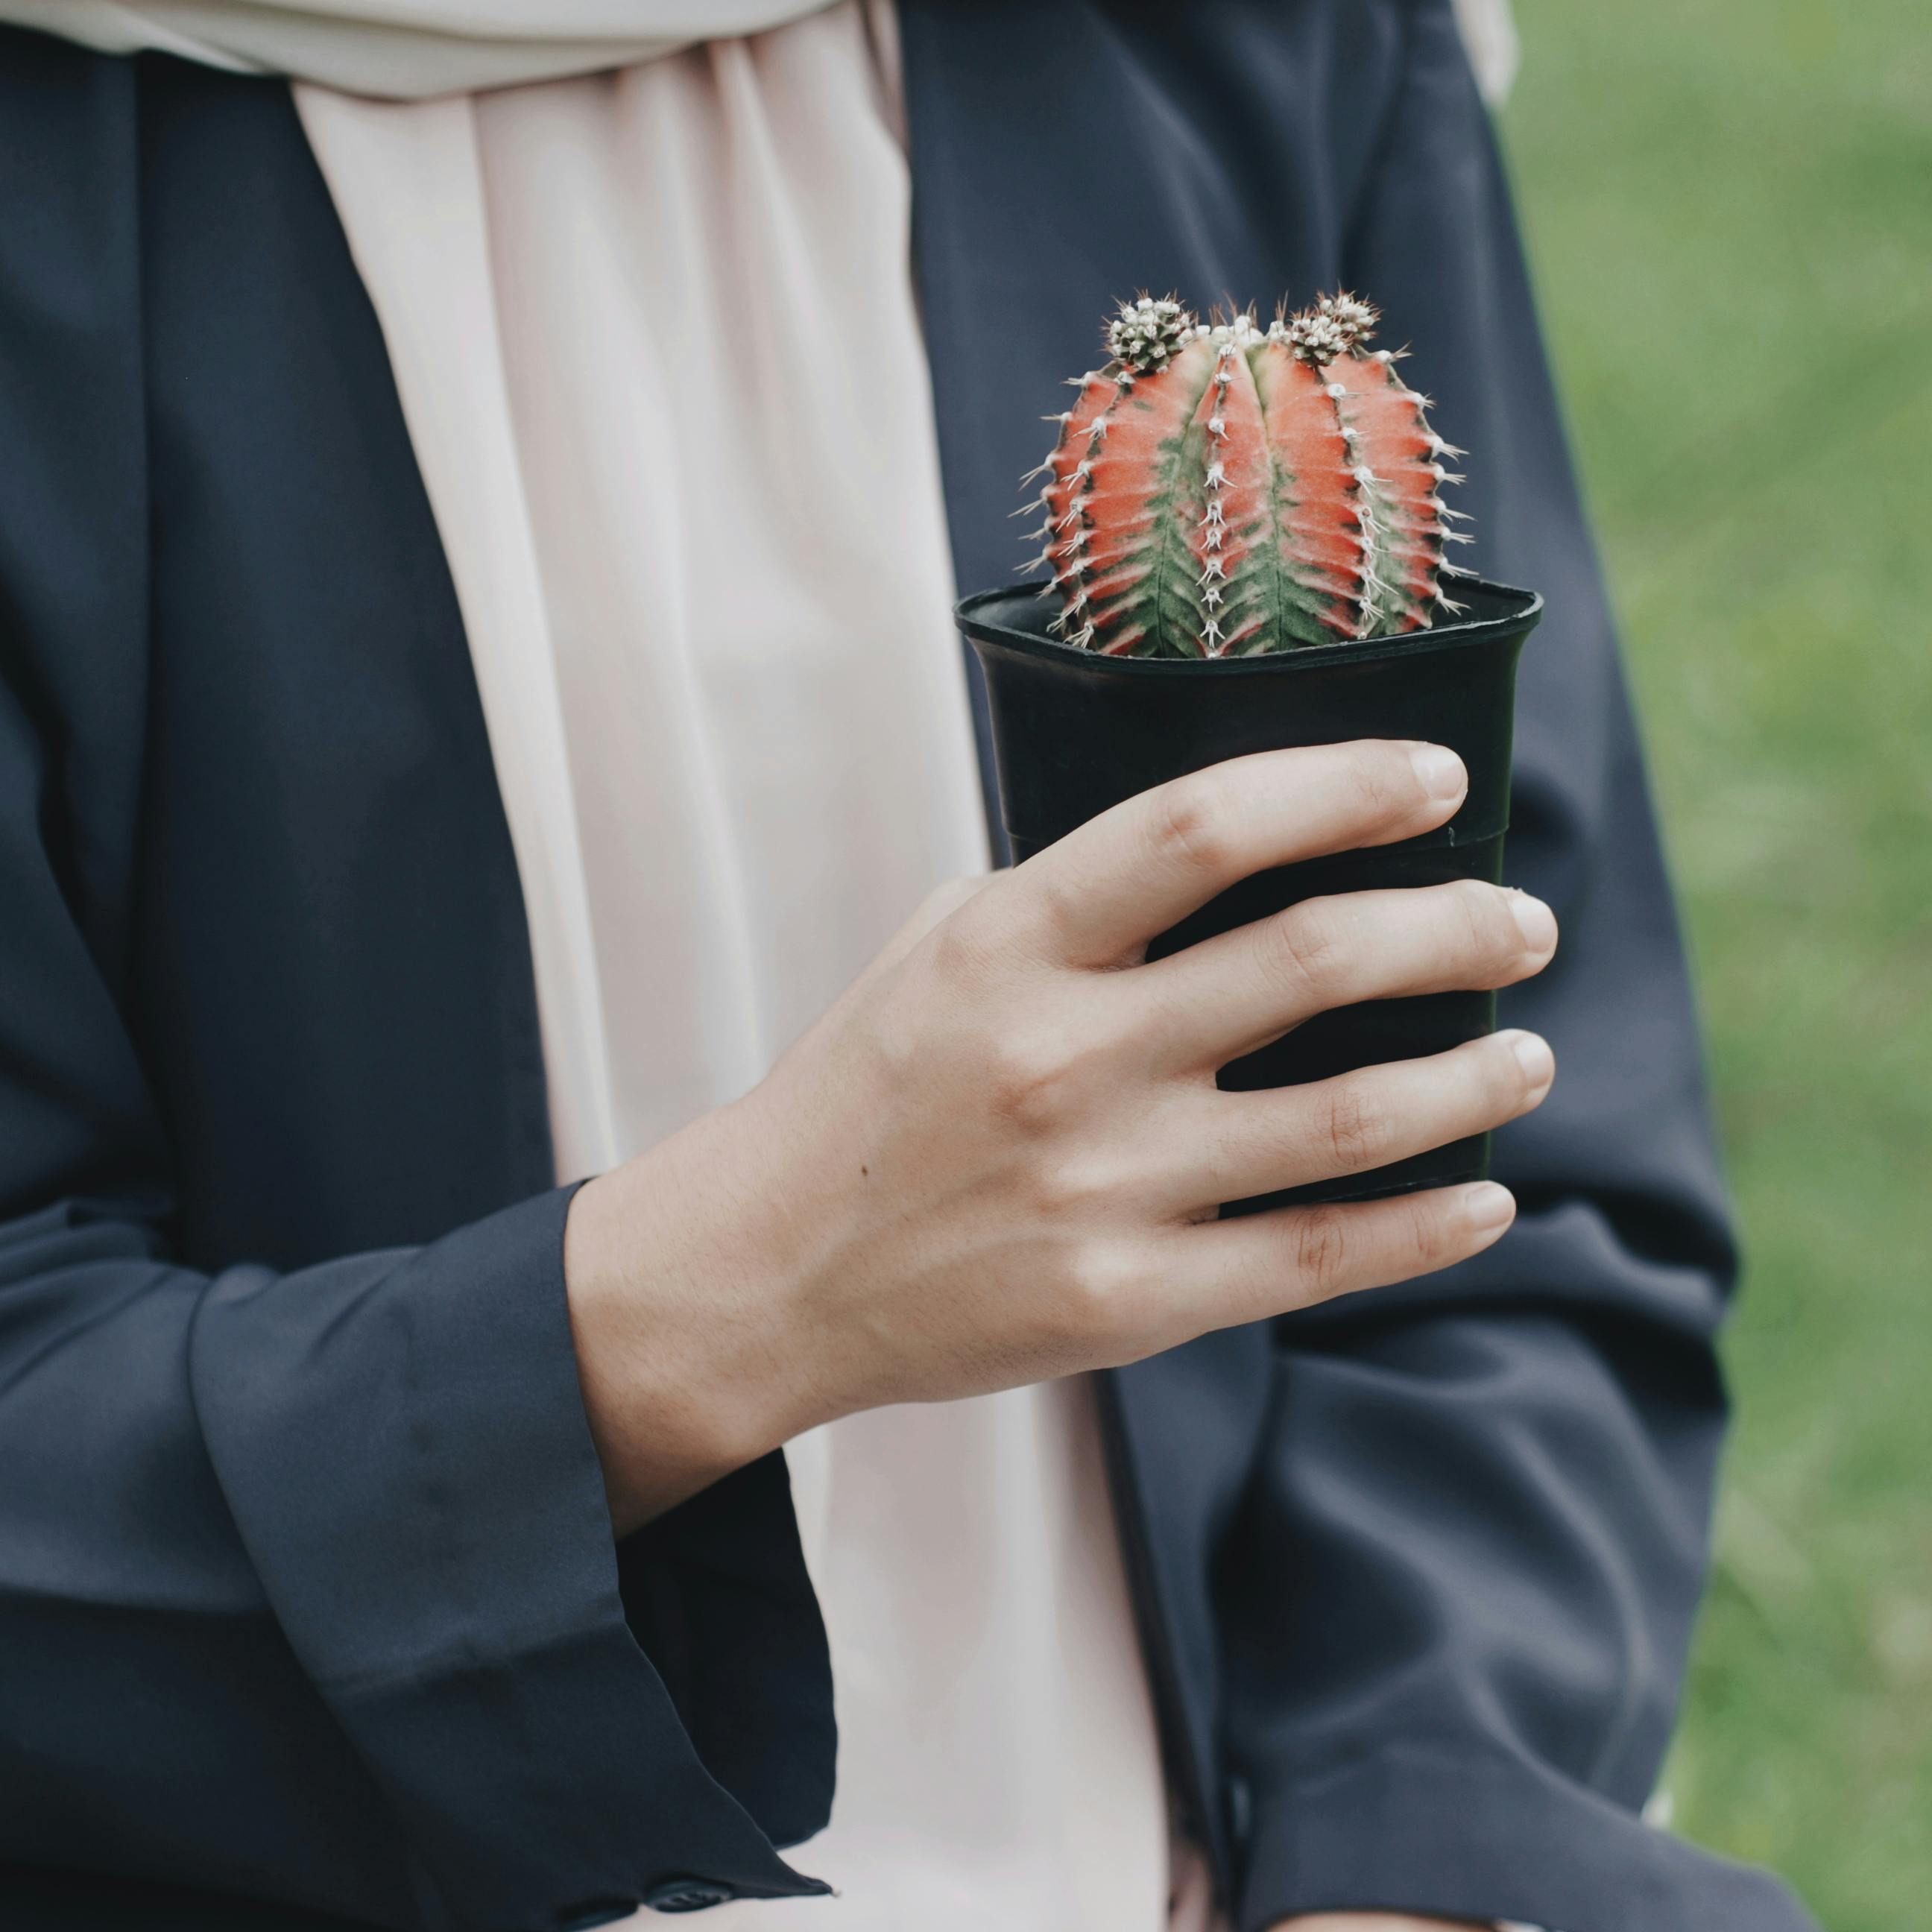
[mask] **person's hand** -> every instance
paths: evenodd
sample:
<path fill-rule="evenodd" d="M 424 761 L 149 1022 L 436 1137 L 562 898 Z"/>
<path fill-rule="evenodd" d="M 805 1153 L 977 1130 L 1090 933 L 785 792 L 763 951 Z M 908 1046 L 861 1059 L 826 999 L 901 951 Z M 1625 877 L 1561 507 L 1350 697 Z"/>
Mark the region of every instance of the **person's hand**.
<path fill-rule="evenodd" d="M 1490 1184 L 1217 1220 L 1217 1203 L 1374 1167 L 1509 1120 L 1540 1102 L 1555 1071 L 1547 1046 L 1521 1031 L 1304 1086 L 1244 1094 L 1218 1090 L 1215 1070 L 1325 1009 L 1374 998 L 1507 985 L 1540 970 L 1555 950 L 1556 922 L 1541 902 L 1475 882 L 1319 898 L 1148 964 L 1147 943 L 1238 880 L 1289 862 L 1420 834 L 1453 813 L 1466 784 L 1460 760 L 1437 747 L 1371 741 L 1234 760 L 1127 800 L 1017 868 L 934 901 L 751 1093 L 579 1191 L 568 1219 L 565 1263 L 586 1406 L 620 1531 L 817 1423 L 874 1406 L 956 1398 L 1141 1358 L 1199 1335 L 1444 1267 L 1490 1245 L 1514 1214 L 1507 1190 Z"/>

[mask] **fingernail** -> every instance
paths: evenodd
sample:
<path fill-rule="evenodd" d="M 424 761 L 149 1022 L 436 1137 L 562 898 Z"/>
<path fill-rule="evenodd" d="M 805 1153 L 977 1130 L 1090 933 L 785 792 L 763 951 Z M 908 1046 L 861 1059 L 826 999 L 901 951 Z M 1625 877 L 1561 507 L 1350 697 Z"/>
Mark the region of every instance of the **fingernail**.
<path fill-rule="evenodd" d="M 1510 1030 L 1499 1036 L 1514 1054 L 1532 1092 L 1539 1094 L 1553 1082 L 1555 1067 L 1553 1053 L 1543 1037 L 1527 1030 Z"/>
<path fill-rule="evenodd" d="M 1414 769 L 1427 795 L 1433 800 L 1446 803 L 1460 799 L 1467 788 L 1467 776 L 1462 760 L 1454 752 L 1438 745 L 1418 742 L 1410 748 Z"/>
<path fill-rule="evenodd" d="M 1508 904 L 1528 950 L 1534 955 L 1546 954 L 1553 950 L 1558 938 L 1558 927 L 1553 913 L 1545 902 L 1527 893 L 1513 888 L 1508 896 Z"/>
<path fill-rule="evenodd" d="M 1461 1204 L 1462 1214 L 1467 1225 L 1478 1231 L 1504 1226 L 1513 1219 L 1516 1208 L 1514 1198 L 1508 1190 L 1498 1184 L 1486 1181 L 1472 1184 L 1464 1189 Z"/>

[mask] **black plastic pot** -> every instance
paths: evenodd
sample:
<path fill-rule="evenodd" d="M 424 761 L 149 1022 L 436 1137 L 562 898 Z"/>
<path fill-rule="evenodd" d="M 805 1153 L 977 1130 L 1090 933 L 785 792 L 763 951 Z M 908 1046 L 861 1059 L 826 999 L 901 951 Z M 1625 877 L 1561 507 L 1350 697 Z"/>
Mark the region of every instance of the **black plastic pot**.
<path fill-rule="evenodd" d="M 1030 586 L 967 597 L 956 614 L 985 669 L 1003 816 L 1017 864 L 1124 799 L 1174 777 L 1245 753 L 1372 737 L 1427 740 L 1450 746 L 1463 758 L 1471 780 L 1464 803 L 1446 826 L 1418 838 L 1276 869 L 1243 881 L 1155 942 L 1152 958 L 1318 896 L 1364 889 L 1426 886 L 1466 877 L 1500 882 L 1509 803 L 1515 675 L 1518 655 L 1543 608 L 1534 592 L 1462 578 L 1454 588 L 1468 616 L 1420 632 L 1252 658 L 1204 661 L 1108 658 L 1060 644 L 1045 632 L 1052 608 Z M 1322 1015 L 1221 1071 L 1223 1088 L 1249 1090 L 1309 1082 L 1373 1064 L 1440 1052 L 1494 1030 L 1494 994 L 1462 992 L 1366 1003 Z M 1371 1198 L 1483 1178 L 1488 1170 L 1489 1136 L 1470 1137 L 1368 1173 L 1228 1204 L 1223 1212 L 1247 1212 L 1301 1201 Z"/>

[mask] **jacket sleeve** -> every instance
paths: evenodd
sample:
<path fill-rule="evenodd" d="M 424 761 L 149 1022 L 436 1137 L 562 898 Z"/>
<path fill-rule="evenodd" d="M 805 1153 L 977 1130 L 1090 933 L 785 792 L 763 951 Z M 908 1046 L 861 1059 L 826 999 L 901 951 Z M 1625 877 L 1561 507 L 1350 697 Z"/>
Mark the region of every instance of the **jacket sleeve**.
<path fill-rule="evenodd" d="M 772 1849 L 821 1822 L 830 1780 L 830 1715 L 822 1634 L 798 1552 L 781 1457 L 741 1471 L 616 1549 L 578 1385 L 561 1263 L 566 1192 L 541 1192 L 422 1244 L 296 1266 L 188 1264 L 178 1178 L 198 1101 L 192 1076 L 157 1077 L 134 937 L 152 818 L 143 796 L 151 534 L 138 188 L 139 65 L 0 32 L 0 1861 L 194 1886 L 409 1928 L 550 1927 L 614 1916 L 674 1879 L 750 1897 L 813 1890 Z M 313 172 L 284 90 L 230 80 L 244 104 L 230 165 L 260 181 L 275 154 Z M 693 1627 L 733 1654 L 758 1652 L 734 1702 L 708 1688 Z M 373 325 L 348 317 L 337 351 L 374 357 Z M 320 283 L 353 273 L 320 253 L 303 259 Z"/>
<path fill-rule="evenodd" d="M 1457 561 L 1544 592 L 1549 610 L 1523 660 L 1510 875 L 1557 909 L 1564 939 L 1552 968 L 1505 998 L 1505 1022 L 1540 1029 L 1554 1044 L 1560 1077 L 1543 1110 L 1498 1136 L 1495 1172 L 1518 1193 L 1522 1219 L 1498 1248 L 1450 1274 L 1279 1324 L 1272 1422 L 1222 1580 L 1228 1750 L 1246 1794 L 1249 1853 L 1238 1932 L 1315 1908 L 1375 1907 L 1599 1932 L 1779 1932 L 1809 1922 L 1775 1880 L 1711 1858 L 1640 1821 L 1670 1730 L 1706 1556 L 1707 1516 L 1726 1406 L 1713 1344 L 1734 1273 L 1725 1198 L 1711 1142 L 1686 971 L 1605 600 L 1565 450 L 1498 157 L 1444 0 L 1409 9 L 1406 66 L 1344 244 L 1344 280 L 1384 306 L 1385 342 L 1408 345 L 1441 434 L 1470 452 L 1458 502 L 1477 541 Z"/>

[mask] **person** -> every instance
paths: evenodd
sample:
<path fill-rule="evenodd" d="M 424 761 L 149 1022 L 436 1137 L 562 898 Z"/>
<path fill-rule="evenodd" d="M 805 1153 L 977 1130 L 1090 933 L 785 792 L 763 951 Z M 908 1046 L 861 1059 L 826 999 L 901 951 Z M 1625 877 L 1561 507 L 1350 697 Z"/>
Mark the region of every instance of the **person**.
<path fill-rule="evenodd" d="M 1722 1400 L 1712 1346 L 1732 1270 L 1681 958 L 1635 742 L 1481 103 L 1443 0 L 792 5 L 5 2 L 0 53 L 0 581 L 5 610 L 0 811 L 0 1893 L 9 1924 L 554 1928 L 710 1907 L 745 1927 L 1255 1932 L 1528 1921 L 1572 1932 L 1779 1932 L 1808 1922 L 1784 1889 L 1645 1825 L 1698 1589 Z M 1475 559 L 1549 598 L 1525 668 L 1511 894 L 1483 886 L 1324 901 L 1150 964 L 1146 941 L 1250 872 L 1440 824 L 1464 780 L 1439 747 L 1378 742 L 1241 760 L 1138 798 L 994 878 L 952 592 L 1006 575 L 1016 479 L 1110 299 L 1143 286 L 1267 298 L 1347 284 L 1373 294 L 1472 460 Z M 1216 1066 L 1329 1006 L 1421 989 L 1509 987 L 1508 1028 L 1446 1057 L 1268 1095 L 1219 1093 Z M 1219 1200 L 1343 1174 L 1504 1121 L 1497 1184 L 1220 1221 Z"/>

